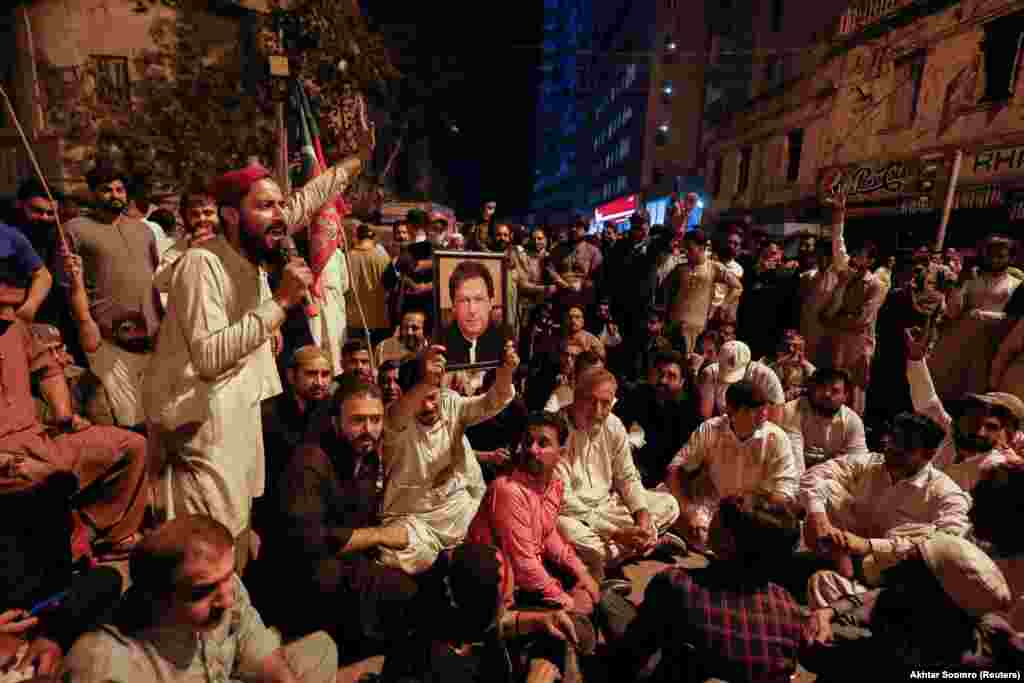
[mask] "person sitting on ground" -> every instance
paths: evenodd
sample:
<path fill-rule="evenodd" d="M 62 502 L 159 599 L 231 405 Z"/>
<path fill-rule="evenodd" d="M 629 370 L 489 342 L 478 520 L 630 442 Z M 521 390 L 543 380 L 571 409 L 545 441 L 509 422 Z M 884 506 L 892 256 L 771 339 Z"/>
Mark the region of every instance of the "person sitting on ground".
<path fill-rule="evenodd" d="M 656 382 L 642 383 L 627 393 L 617 412 L 623 423 L 629 427 L 631 438 L 637 430 L 644 435 L 642 439 L 633 439 L 634 457 L 645 487 L 653 488 L 662 482 L 669 463 L 700 423 L 693 386 L 685 376 L 685 362 L 681 353 L 674 351 L 665 351 L 657 355 L 653 363 Z"/>
<path fill-rule="evenodd" d="M 632 359 L 632 364 L 629 370 L 628 382 L 649 381 L 649 373 L 653 367 L 653 361 L 658 354 L 672 349 L 672 344 L 664 334 L 666 317 L 665 309 L 661 306 L 651 306 L 648 310 L 646 328 L 647 335 L 637 334 L 626 342 L 632 349 L 629 355 Z"/>
<path fill-rule="evenodd" d="M 902 412 L 887 426 L 882 454 L 849 455 L 829 460 L 807 470 L 800 481 L 800 502 L 807 514 L 805 532 L 807 548 L 834 560 L 838 572 L 829 573 L 829 579 L 808 587 L 812 607 L 825 607 L 841 596 L 867 592 L 867 583 L 877 584 L 879 573 L 904 559 L 912 552 L 915 541 L 941 533 L 964 537 L 969 528 L 967 514 L 971 504 L 971 497 L 931 463 L 943 438 L 943 430 L 925 415 Z M 856 571 L 851 558 L 862 558 L 863 568 Z"/>
<path fill-rule="evenodd" d="M 782 385 L 786 400 L 790 401 L 803 395 L 808 381 L 815 370 L 815 366 L 806 359 L 804 338 L 794 329 L 784 330 L 782 341 L 774 358 L 766 358 L 761 361 L 775 372 Z"/>
<path fill-rule="evenodd" d="M 562 371 L 558 385 L 552 393 L 544 407 L 545 412 L 558 412 L 574 402 L 574 386 L 579 376 L 588 369 L 592 367 L 604 367 L 604 359 L 593 351 L 579 351 L 579 347 L 568 344 L 562 354 Z"/>
<path fill-rule="evenodd" d="M 740 381 L 748 381 L 758 388 L 761 397 L 769 406 L 766 418 L 777 424 L 781 421 L 782 409 L 785 402 L 785 395 L 779 378 L 766 364 L 752 360 L 750 347 L 740 341 L 732 341 L 723 343 L 716 362 L 711 364 L 702 371 L 698 384 L 700 395 L 700 412 L 703 419 L 724 414 L 726 409 L 726 393 L 729 386 Z"/>
<path fill-rule="evenodd" d="M 948 475 L 965 491 L 971 491 L 988 472 L 1011 463 L 1019 464 L 1023 462 L 1013 448 L 1015 437 L 1024 416 L 1024 404 L 1018 396 L 1004 392 L 972 393 L 964 395 L 958 406 L 960 415 L 955 420 L 946 410 L 934 387 L 927 360 L 927 347 L 920 330 L 907 330 L 906 343 L 908 352 L 907 377 L 915 410 L 929 417 L 947 432 L 932 464 Z"/>
<path fill-rule="evenodd" d="M 1024 664 L 1024 636 L 1014 632 L 1001 614 L 1011 605 L 1011 591 L 1001 571 L 983 551 L 966 540 L 947 534 L 938 534 L 912 546 L 903 560 L 885 572 L 884 587 L 845 596 L 813 612 L 805 636 L 809 646 L 802 654 L 800 662 L 823 682 L 864 679 L 881 671 L 914 677 L 911 672 L 948 671 L 969 672 L 1018 669 Z M 826 570 L 812 577 L 812 582 L 833 583 Z"/>
<path fill-rule="evenodd" d="M 609 681 L 631 681 L 659 649 L 662 655 L 654 681 L 789 681 L 795 669 L 806 621 L 803 608 L 786 589 L 773 582 L 771 570 L 777 561 L 784 561 L 793 551 L 799 539 L 799 521 L 785 506 L 774 506 L 757 497 L 722 501 L 712 523 L 711 539 L 715 554 L 706 569 L 671 567 L 656 575 L 647 587 L 639 609 L 627 604 L 621 619 L 627 623 L 624 636 L 612 645 Z"/>
<path fill-rule="evenodd" d="M 846 371 L 820 367 L 810 377 L 808 390 L 805 396 L 789 401 L 785 407 L 782 425 L 789 438 L 797 464 L 802 471 L 829 459 L 850 455 L 868 455 L 864 424 L 860 416 L 847 406 L 851 381 Z"/>
<path fill-rule="evenodd" d="M 669 463 L 665 479 L 669 490 L 679 503 L 682 511 L 681 530 L 688 542 L 698 549 L 704 546 L 715 506 L 721 498 L 760 495 L 774 504 L 784 504 L 796 499 L 801 468 L 794 457 L 789 439 L 782 429 L 767 420 L 767 404 L 756 386 L 748 381 L 740 381 L 729 386 L 726 395 L 726 414 L 703 422 Z"/>
<path fill-rule="evenodd" d="M 335 634 L 344 649 L 341 656 L 346 660 L 364 656 L 373 639 L 400 639 L 406 636 L 412 621 L 411 604 L 418 591 L 414 579 L 400 570 L 382 565 L 376 560 L 378 547 L 404 549 L 410 541 L 406 528 L 400 524 L 381 525 L 380 512 L 384 474 L 379 452 L 383 427 L 384 409 L 380 388 L 356 377 L 346 378 L 330 402 L 325 429 L 302 445 L 284 471 L 277 504 L 286 534 L 278 539 L 267 536 L 268 549 L 278 544 L 278 551 L 267 555 L 285 560 L 278 565 L 293 588 L 287 597 L 288 606 L 300 599 L 307 606 L 298 613 L 283 606 L 280 612 L 290 633 L 320 628 Z"/>
<path fill-rule="evenodd" d="M 162 681 L 182 683 L 215 675 L 223 680 L 247 679 L 278 683 L 292 682 L 327 683 L 338 677 L 337 648 L 328 635 L 319 631 L 283 647 L 278 636 L 264 624 L 235 570 L 234 538 L 228 528 L 208 516 L 184 515 L 169 521 L 147 537 L 132 554 L 129 569 L 132 585 L 112 622 L 82 636 L 71 649 L 66 660 L 67 676 L 77 683 L 108 683 L 112 681 Z"/>
<path fill-rule="evenodd" d="M 633 459 L 626 430 L 620 419 L 611 412 L 616 396 L 617 380 L 607 369 L 594 367 L 581 374 L 577 382 L 574 402 L 563 411 L 570 425 L 570 435 L 567 453 L 555 471 L 565 485 L 565 495 L 560 513 L 559 528 L 595 576 L 603 578 L 606 566 L 620 564 L 630 557 L 651 551 L 679 515 L 678 505 L 670 493 L 645 490 Z M 675 539 L 667 536 L 667 543 L 674 544 Z"/>
<path fill-rule="evenodd" d="M 382 518 L 383 524 L 403 526 L 410 538 L 407 548 L 382 548 L 381 560 L 385 565 L 398 568 L 410 574 L 420 574 L 433 567 L 440 555 L 462 543 L 485 490 L 480 464 L 464 436 L 466 428 L 491 418 L 508 405 L 515 396 L 513 377 L 519 361 L 512 342 L 506 342 L 503 365 L 497 370 L 494 386 L 483 396 L 464 398 L 440 388 L 447 365 L 443 347 L 433 345 L 417 361 L 412 386 L 387 411 L 384 430 L 383 458 L 386 474 Z"/>
<path fill-rule="evenodd" d="M 606 358 L 606 350 L 600 339 L 585 330 L 585 321 L 584 310 L 582 306 L 572 306 L 567 309 L 563 324 L 563 343 L 577 346 L 585 351 L 589 350 L 598 354 L 602 359 Z"/>
<path fill-rule="evenodd" d="M 0 259 L 0 373 L 6 408 L 0 416 L 0 493 L 5 494 L 31 488 L 56 472 L 68 472 L 77 477 L 79 485 L 92 491 L 83 502 L 80 531 L 85 547 L 75 547 L 76 554 L 116 555 L 126 552 L 137 542 L 150 492 L 146 476 L 146 438 L 128 430 L 94 425 L 73 411 L 61 360 L 53 348 L 34 336 L 28 326 L 15 313 L 25 300 L 25 282 L 19 279 L 9 259 Z M 49 427 L 41 423 L 31 391 L 33 373 L 39 378 L 38 389 L 53 410 L 53 424 Z"/>
<path fill-rule="evenodd" d="M 722 343 L 719 333 L 712 329 L 706 329 L 697 338 L 693 352 L 687 355 L 687 380 L 693 387 L 697 386 L 701 374 L 708 366 L 717 361 Z"/>
<path fill-rule="evenodd" d="M 564 484 L 554 473 L 565 451 L 569 430 L 563 418 L 554 413 L 531 413 L 527 419 L 517 458 L 511 472 L 500 476 L 490 485 L 467 535 L 467 542 L 497 546 L 505 563 L 503 592 L 509 605 L 515 598 L 522 604 L 552 603 L 584 616 L 589 615 L 600 598 L 598 584 L 558 529 L 558 512 L 563 501 Z"/>

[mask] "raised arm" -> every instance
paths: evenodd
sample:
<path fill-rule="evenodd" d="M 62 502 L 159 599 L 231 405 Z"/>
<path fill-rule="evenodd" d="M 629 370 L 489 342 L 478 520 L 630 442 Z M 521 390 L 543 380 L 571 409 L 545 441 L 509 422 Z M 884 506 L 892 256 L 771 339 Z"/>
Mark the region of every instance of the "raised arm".
<path fill-rule="evenodd" d="M 284 219 L 290 232 L 294 233 L 310 223 L 315 214 L 329 202 L 340 196 L 348 186 L 350 179 L 356 175 L 362 167 L 362 161 L 357 157 L 350 157 L 332 167 L 313 179 L 289 197 L 283 210 Z"/>

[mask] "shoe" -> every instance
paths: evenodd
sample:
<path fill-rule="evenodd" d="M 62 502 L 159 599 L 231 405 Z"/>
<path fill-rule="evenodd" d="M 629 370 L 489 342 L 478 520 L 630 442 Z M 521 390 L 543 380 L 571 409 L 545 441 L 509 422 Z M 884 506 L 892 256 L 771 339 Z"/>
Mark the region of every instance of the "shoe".
<path fill-rule="evenodd" d="M 623 579 L 606 579 L 600 583 L 601 592 L 611 591 L 623 596 L 628 596 L 632 591 L 632 585 L 630 581 Z"/>

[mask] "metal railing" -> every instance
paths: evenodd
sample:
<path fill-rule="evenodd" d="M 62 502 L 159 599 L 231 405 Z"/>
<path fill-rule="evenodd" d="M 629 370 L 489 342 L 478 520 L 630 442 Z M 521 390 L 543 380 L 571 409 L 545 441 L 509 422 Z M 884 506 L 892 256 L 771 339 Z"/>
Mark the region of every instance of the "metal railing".
<path fill-rule="evenodd" d="M 911 5 L 917 4 L 921 0 L 858 0 L 853 2 L 843 15 L 840 21 L 838 36 L 842 38 L 849 36 Z"/>

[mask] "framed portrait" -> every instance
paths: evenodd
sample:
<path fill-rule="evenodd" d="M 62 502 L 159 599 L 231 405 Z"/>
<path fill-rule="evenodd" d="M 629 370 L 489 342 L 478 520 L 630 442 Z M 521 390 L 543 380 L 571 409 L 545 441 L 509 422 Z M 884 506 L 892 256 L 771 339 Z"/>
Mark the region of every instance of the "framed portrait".
<path fill-rule="evenodd" d="M 504 254 L 499 253 L 434 250 L 435 288 L 434 343 L 444 346 L 449 370 L 494 368 L 501 364 L 506 341 L 512 338 L 509 324 L 507 268 Z"/>

